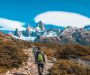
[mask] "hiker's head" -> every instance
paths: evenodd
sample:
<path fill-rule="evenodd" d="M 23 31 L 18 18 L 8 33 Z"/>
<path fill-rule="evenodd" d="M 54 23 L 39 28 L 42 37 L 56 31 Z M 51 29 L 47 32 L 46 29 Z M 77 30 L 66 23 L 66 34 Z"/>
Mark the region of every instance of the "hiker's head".
<path fill-rule="evenodd" d="M 37 47 L 37 52 L 40 53 L 41 53 L 41 48 L 39 47 Z"/>
<path fill-rule="evenodd" d="M 41 48 L 39 47 L 36 48 L 39 50 L 41 50 Z"/>

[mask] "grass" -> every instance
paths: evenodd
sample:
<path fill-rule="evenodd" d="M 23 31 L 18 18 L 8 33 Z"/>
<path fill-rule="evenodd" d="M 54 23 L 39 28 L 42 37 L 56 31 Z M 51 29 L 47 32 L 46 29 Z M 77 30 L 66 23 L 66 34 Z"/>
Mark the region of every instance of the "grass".
<path fill-rule="evenodd" d="M 62 59 L 61 59 L 57 60 L 57 61 L 54 65 L 49 71 L 50 71 L 50 75 L 89 75 L 90 73 L 90 68 L 89 67 L 85 67 L 81 65 L 68 60 Z"/>
<path fill-rule="evenodd" d="M 50 74 L 51 75 L 89 75 L 90 73 L 90 67 L 81 65 L 82 64 L 78 64 L 68 59 L 71 57 L 73 58 L 77 58 L 77 57 L 83 60 L 87 60 L 90 61 L 90 47 L 83 46 L 79 45 L 62 45 L 50 44 L 36 43 L 32 43 L 34 45 L 41 47 L 42 51 L 43 50 L 50 60 L 54 57 L 55 58 L 57 59 L 55 63 L 51 69 L 49 70 Z M 5 35 L 7 34 L 0 33 L 0 73 L 5 72 L 9 69 L 16 68 L 17 68 L 22 65 L 22 62 L 27 61 L 26 57 L 28 57 L 24 54 L 23 49 L 29 48 L 31 47 L 31 43 L 30 42 L 19 40 L 16 39 L 11 37 L 10 35 Z"/>
<path fill-rule="evenodd" d="M 52 56 L 53 57 L 57 59 L 55 63 L 51 69 L 49 70 L 50 74 L 51 75 L 89 75 L 90 73 L 90 66 L 83 66 L 82 64 L 78 64 L 73 61 L 69 60 L 69 58 L 79 58 L 83 60 L 87 60 L 90 61 L 90 47 L 79 45 L 62 45 L 48 44 L 38 43 L 34 43 L 35 45 L 41 47 L 42 51 L 43 50 L 50 60 L 51 60 Z"/>
<path fill-rule="evenodd" d="M 9 35 L 8 35 L 1 33 L 0 34 L 0 73 L 5 72 L 10 69 L 15 68 L 17 68 L 21 66 L 23 64 L 21 63 L 27 60 L 26 58 L 26 54 L 25 56 L 23 49 L 25 49 L 31 47 L 31 46 L 30 42 L 19 40 L 18 40 L 14 38 Z"/>

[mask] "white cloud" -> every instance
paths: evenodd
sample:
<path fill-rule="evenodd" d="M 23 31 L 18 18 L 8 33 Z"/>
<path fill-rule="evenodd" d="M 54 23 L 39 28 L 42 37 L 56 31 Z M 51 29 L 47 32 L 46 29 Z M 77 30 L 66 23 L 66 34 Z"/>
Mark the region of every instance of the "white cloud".
<path fill-rule="evenodd" d="M 21 31 L 26 29 L 25 28 L 21 26 L 24 26 L 26 24 L 23 22 L 15 21 L 6 19 L 4 18 L 0 18 L 0 27 L 3 27 L 1 28 L 0 29 L 0 30 L 4 30 L 15 31 L 16 27 L 17 28 Z"/>
<path fill-rule="evenodd" d="M 38 15 L 35 17 L 35 21 L 36 23 L 40 21 L 40 20 L 46 24 L 50 24 L 54 25 L 68 27 L 66 26 L 79 27 L 77 28 L 84 27 L 86 25 L 90 25 L 90 18 L 87 17 L 76 13 L 67 12 L 61 11 L 47 11 L 49 12 L 42 13 Z"/>

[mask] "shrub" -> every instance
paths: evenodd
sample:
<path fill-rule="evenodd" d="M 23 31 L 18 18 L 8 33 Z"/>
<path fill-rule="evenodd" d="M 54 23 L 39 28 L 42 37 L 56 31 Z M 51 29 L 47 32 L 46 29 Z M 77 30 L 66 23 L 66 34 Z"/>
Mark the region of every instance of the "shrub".
<path fill-rule="evenodd" d="M 64 60 L 61 59 L 57 60 L 57 61 L 51 69 L 49 70 L 50 74 L 51 75 L 89 75 L 90 73 L 90 68 L 89 67 L 85 67 L 79 64 L 77 64 L 69 60 Z"/>
<path fill-rule="evenodd" d="M 4 72 L 8 70 L 8 69 L 15 68 L 16 66 L 16 68 L 22 65 L 22 61 L 23 62 L 27 60 L 26 58 L 26 54 L 25 56 L 23 49 L 31 47 L 31 43 L 29 42 L 16 39 L 8 35 L 6 35 L 2 33 L 0 33 L 0 72 Z"/>

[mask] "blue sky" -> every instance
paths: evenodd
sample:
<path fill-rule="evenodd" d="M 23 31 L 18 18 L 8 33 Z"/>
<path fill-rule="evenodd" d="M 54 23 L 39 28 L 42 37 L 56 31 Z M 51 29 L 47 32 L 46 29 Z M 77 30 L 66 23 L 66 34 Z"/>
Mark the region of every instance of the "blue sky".
<path fill-rule="evenodd" d="M 23 21 L 27 23 L 30 23 L 30 25 L 35 25 L 34 18 L 35 16 L 41 13 L 48 11 L 60 11 L 73 12 L 81 14 L 86 16 L 90 18 L 90 0 L 0 0 L 0 17 L 9 19 L 14 20 L 20 21 L 24 22 Z"/>

